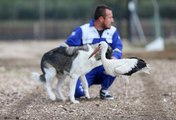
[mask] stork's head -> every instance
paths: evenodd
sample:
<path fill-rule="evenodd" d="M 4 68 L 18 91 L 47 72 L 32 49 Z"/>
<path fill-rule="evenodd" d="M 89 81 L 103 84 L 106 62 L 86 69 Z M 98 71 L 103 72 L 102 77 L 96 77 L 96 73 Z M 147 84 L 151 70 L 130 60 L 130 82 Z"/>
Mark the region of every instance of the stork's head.
<path fill-rule="evenodd" d="M 96 47 L 95 49 L 89 57 L 90 58 L 94 55 L 99 51 L 106 48 L 107 51 L 108 45 L 105 41 L 101 41 L 98 45 L 97 49 Z"/>

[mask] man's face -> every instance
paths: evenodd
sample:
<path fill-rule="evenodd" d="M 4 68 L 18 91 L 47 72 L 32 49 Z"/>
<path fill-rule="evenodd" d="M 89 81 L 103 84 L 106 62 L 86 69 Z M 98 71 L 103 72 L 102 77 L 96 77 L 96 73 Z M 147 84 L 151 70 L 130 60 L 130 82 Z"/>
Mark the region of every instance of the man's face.
<path fill-rule="evenodd" d="M 103 16 L 104 20 L 102 24 L 102 27 L 106 29 L 109 29 L 110 28 L 113 21 L 114 21 L 113 18 L 113 14 L 111 10 L 106 9 L 105 11 L 105 15 L 104 18 Z"/>

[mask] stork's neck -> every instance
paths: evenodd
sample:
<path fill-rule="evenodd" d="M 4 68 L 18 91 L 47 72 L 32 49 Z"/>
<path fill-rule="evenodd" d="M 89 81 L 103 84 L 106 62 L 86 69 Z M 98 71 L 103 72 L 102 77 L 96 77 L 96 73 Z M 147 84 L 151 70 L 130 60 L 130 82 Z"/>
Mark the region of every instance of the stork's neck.
<path fill-rule="evenodd" d="M 101 53 L 101 58 L 103 61 L 106 60 L 106 54 L 108 47 L 107 45 L 103 47 Z"/>

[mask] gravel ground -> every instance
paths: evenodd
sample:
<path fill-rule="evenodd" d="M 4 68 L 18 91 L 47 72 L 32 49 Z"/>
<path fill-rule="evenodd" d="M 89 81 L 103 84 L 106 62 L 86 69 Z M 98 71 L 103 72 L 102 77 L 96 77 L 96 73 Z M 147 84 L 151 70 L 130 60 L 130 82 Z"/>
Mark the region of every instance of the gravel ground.
<path fill-rule="evenodd" d="M 130 119 L 139 120 L 175 120 L 176 118 L 176 73 L 175 69 L 176 59 L 171 55 L 169 55 L 173 58 L 165 59 L 161 59 L 154 58 L 145 60 L 153 66 L 152 72 L 150 75 L 142 74 L 136 74 L 130 77 L 130 82 L 127 89 L 128 91 L 128 96 L 125 95 L 125 83 L 121 78 L 117 78 L 110 90 L 115 99 L 110 101 L 99 100 L 99 92 L 100 86 L 92 86 L 90 89 L 90 93 L 91 99 L 88 100 L 84 98 L 80 98 L 80 104 L 72 104 L 67 100 L 66 102 L 58 101 L 52 102 L 47 96 L 43 86 L 35 83 L 30 77 L 30 73 L 34 71 L 40 72 L 40 68 L 39 66 L 41 55 L 45 52 L 55 47 L 60 44 L 62 44 L 57 41 L 38 41 L 40 42 L 33 41 L 29 42 L 25 41 L 18 41 L 13 42 L 0 42 L 0 48 L 1 52 L 0 57 L 0 120 L 18 120 L 16 119 L 25 120 L 119 120 L 117 119 L 124 120 Z M 68 91 L 68 82 L 66 82 L 64 88 L 63 87 L 65 96 Z M 146 53 L 147 57 L 143 54 L 132 54 L 135 55 L 140 55 L 145 58 L 151 58 L 150 54 Z M 170 53 L 165 52 L 166 56 Z M 131 54 L 125 54 L 129 56 Z"/>

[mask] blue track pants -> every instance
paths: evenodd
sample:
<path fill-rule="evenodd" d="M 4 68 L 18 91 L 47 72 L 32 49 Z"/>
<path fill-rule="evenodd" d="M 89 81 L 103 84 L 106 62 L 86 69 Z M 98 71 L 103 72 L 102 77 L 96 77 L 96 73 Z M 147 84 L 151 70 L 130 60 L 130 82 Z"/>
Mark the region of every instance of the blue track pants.
<path fill-rule="evenodd" d="M 116 78 L 109 75 L 105 74 L 105 70 L 104 70 L 103 66 L 98 66 L 100 67 L 97 67 L 92 70 L 88 73 L 87 72 L 86 76 L 88 83 L 89 87 L 93 85 L 101 85 L 101 89 L 106 90 L 110 87 L 115 79 Z M 75 92 L 75 97 L 78 98 L 82 96 L 85 96 L 82 84 L 80 80 L 81 79 L 78 79 Z"/>

